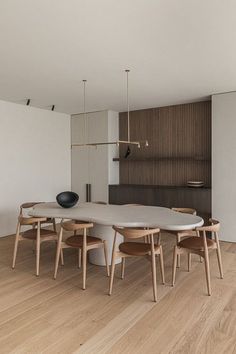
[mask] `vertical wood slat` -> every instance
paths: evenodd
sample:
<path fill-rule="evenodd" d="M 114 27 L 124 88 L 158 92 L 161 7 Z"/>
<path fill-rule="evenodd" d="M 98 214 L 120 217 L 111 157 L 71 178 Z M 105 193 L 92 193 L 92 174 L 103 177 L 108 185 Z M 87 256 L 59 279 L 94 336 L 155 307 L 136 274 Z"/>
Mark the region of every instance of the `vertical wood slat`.
<path fill-rule="evenodd" d="M 203 180 L 206 185 L 211 185 L 211 102 L 209 101 L 202 102 L 148 109 L 130 112 L 130 118 L 131 140 L 149 140 L 149 147 L 140 149 L 136 147 L 131 147 L 131 153 L 130 158 L 135 159 L 142 159 L 145 161 L 120 161 L 120 184 L 166 185 L 175 185 L 177 186 L 186 185 L 188 180 Z M 120 139 L 127 139 L 127 112 L 120 113 Z M 120 158 L 124 157 L 127 146 L 120 145 Z M 164 156 L 167 159 L 159 160 L 153 160 Z M 191 160 L 191 158 L 196 158 L 196 160 Z M 149 162 L 144 160 L 149 158 Z M 185 157 L 190 159 L 182 159 Z"/>

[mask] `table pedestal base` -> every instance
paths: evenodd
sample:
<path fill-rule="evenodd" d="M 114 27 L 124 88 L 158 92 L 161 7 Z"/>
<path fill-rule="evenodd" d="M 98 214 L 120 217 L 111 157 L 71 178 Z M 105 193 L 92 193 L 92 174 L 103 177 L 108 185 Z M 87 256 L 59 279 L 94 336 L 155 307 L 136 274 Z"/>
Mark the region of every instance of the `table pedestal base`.
<path fill-rule="evenodd" d="M 109 266 L 111 263 L 112 251 L 115 231 L 113 230 L 111 226 L 107 226 L 98 224 L 94 224 L 94 226 L 90 231 L 90 235 L 93 236 L 98 237 L 102 239 L 107 241 L 108 254 L 108 258 Z M 103 249 L 99 248 L 101 249 L 96 249 L 89 251 L 89 262 L 93 264 L 101 266 L 105 266 L 104 253 Z M 121 235 L 117 234 L 116 244 L 117 248 L 122 241 L 123 243 L 123 238 Z M 116 259 L 116 264 L 120 263 L 122 259 Z"/>

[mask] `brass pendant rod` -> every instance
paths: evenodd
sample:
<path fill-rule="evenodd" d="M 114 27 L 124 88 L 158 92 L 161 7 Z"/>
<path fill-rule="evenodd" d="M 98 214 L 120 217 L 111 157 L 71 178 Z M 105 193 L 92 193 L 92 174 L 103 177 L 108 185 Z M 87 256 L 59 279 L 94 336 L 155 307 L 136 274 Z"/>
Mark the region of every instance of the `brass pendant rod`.
<path fill-rule="evenodd" d="M 130 70 L 128 69 L 125 70 L 125 71 L 127 75 L 126 74 L 127 78 L 127 138 L 130 143 L 130 120 L 129 103 L 129 74 Z"/>
<path fill-rule="evenodd" d="M 74 144 L 70 145 L 73 147 L 73 146 L 77 147 L 88 146 L 93 146 L 97 147 L 95 146 L 108 145 L 115 145 L 124 144 L 128 145 L 128 144 L 132 145 L 136 145 L 139 149 L 140 147 L 140 142 L 136 141 L 132 142 L 130 141 L 125 141 L 117 140 L 119 141 L 109 142 L 99 142 L 95 143 L 79 144 Z"/>
<path fill-rule="evenodd" d="M 83 79 L 85 80 L 81 80 L 83 81 L 83 110 L 84 126 L 84 144 L 86 140 L 87 127 L 86 116 L 86 84 L 87 80 Z"/>
<path fill-rule="evenodd" d="M 120 140 L 109 142 L 105 142 L 85 143 L 86 139 L 88 141 L 89 139 L 88 134 L 88 130 L 86 116 L 86 84 L 87 80 L 83 80 L 84 92 L 83 108 L 84 122 L 84 143 L 72 144 L 70 148 L 74 147 L 93 146 L 95 147 L 100 146 L 111 145 L 115 145 L 119 146 L 120 144 L 137 146 L 139 148 L 143 145 L 147 147 L 148 145 L 148 141 L 130 141 L 130 117 L 129 96 L 129 74 L 130 70 L 126 68 L 125 73 L 126 71 L 127 85 L 127 141 L 125 140 Z M 86 136 L 86 132 L 87 134 L 87 139 Z"/>

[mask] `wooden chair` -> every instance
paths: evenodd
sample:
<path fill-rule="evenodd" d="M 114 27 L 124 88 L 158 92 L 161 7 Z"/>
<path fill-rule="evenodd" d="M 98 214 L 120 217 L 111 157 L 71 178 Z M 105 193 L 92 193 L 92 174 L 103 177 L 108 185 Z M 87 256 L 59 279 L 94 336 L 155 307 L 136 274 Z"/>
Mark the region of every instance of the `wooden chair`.
<path fill-rule="evenodd" d="M 204 259 L 207 285 L 208 295 L 211 296 L 210 272 L 209 263 L 209 249 L 216 249 L 218 261 L 220 276 L 221 280 L 223 277 L 223 272 L 220 247 L 219 241 L 218 234 L 220 227 L 219 221 L 213 219 L 209 219 L 211 225 L 196 228 L 196 231 L 199 237 L 194 237 L 196 236 L 186 238 L 178 243 L 174 249 L 173 266 L 172 285 L 174 286 L 175 282 L 176 271 L 177 257 L 179 254 L 186 253 L 188 254 L 188 271 L 190 271 L 190 262 L 191 254 L 195 254 L 199 255 Z M 210 232 L 214 235 L 214 239 L 210 239 L 206 237 L 206 232 Z"/>
<path fill-rule="evenodd" d="M 24 211 L 26 209 L 34 208 L 33 207 L 38 204 L 42 204 L 44 202 L 25 202 L 27 203 L 23 203 L 20 207 L 20 215 L 24 216 L 23 215 Z M 53 228 L 53 229 L 56 233 L 56 223 L 54 218 L 44 218 L 47 219 L 43 222 L 41 222 L 41 226 L 43 224 L 52 224 Z"/>
<path fill-rule="evenodd" d="M 181 240 L 184 237 L 193 236 L 197 236 L 197 232 L 194 230 L 188 230 L 184 231 L 175 231 L 177 232 L 172 231 L 170 232 L 176 236 L 176 244 L 178 244 Z M 195 209 L 191 208 L 170 208 L 174 211 L 187 214 L 196 215 L 197 215 L 197 211 Z M 178 255 L 177 260 L 177 266 L 179 269 L 180 265 L 180 255 Z"/>
<path fill-rule="evenodd" d="M 144 238 L 144 242 L 146 243 L 150 243 L 151 242 L 150 239 L 149 235 L 145 237 Z M 123 206 L 144 206 L 141 204 L 134 204 L 130 203 L 132 204 L 123 204 Z M 142 228 L 142 227 L 139 229 L 148 229 L 146 228 Z M 160 237 L 160 233 L 159 232 L 158 237 Z M 160 242 L 159 239 L 158 242 Z"/>
<path fill-rule="evenodd" d="M 56 231 L 47 229 L 41 228 L 41 224 L 47 222 L 48 218 L 32 217 L 24 217 L 22 214 L 22 209 L 25 207 L 22 207 L 18 219 L 17 229 L 16 233 L 14 249 L 13 258 L 12 268 L 15 269 L 15 265 L 18 246 L 19 241 L 28 240 L 32 240 L 30 241 L 36 242 L 36 276 L 39 276 L 40 248 L 41 243 L 47 241 L 57 241 L 57 235 Z M 32 226 L 32 228 L 25 231 L 21 232 L 21 226 Z"/>
<path fill-rule="evenodd" d="M 162 280 L 163 284 L 165 283 L 163 255 L 162 246 L 154 244 L 154 234 L 161 232 L 159 229 L 150 229 L 128 228 L 124 228 L 113 226 L 115 233 L 113 245 L 112 258 L 111 271 L 109 291 L 109 295 L 112 295 L 112 290 L 114 277 L 115 267 L 115 262 L 117 258 L 122 258 L 121 274 L 121 278 L 124 279 L 125 261 L 125 257 L 144 256 L 151 256 L 152 270 L 153 292 L 155 303 L 157 300 L 157 294 L 156 271 L 156 261 L 155 257 L 158 253 L 160 256 L 160 261 Z M 116 250 L 116 241 L 117 233 L 121 234 L 125 239 L 139 239 L 147 237 L 145 236 L 150 236 L 150 243 L 132 242 L 124 242 L 119 245 L 119 251 Z"/>
<path fill-rule="evenodd" d="M 80 269 L 81 265 L 81 250 L 79 247 L 78 252 L 78 266 Z M 94 201 L 91 203 L 96 204 L 102 205 L 106 205 L 109 203 L 102 201 Z M 74 232 L 74 236 L 75 235 L 77 234 L 76 229 Z"/>
<path fill-rule="evenodd" d="M 34 207 L 35 205 L 45 203 L 43 202 L 25 202 L 27 203 L 23 203 L 20 207 L 20 216 L 26 216 L 24 215 L 27 209 L 30 209 Z M 56 222 L 54 218 L 50 218 L 46 217 L 48 218 L 43 218 L 46 220 L 41 222 L 41 226 L 48 225 L 50 225 L 51 224 L 54 231 L 57 232 L 56 226 Z M 33 242 L 33 252 L 35 252 L 36 248 L 36 243 L 34 239 Z M 61 253 L 61 264 L 64 265 L 63 253 Z M 34 228 L 36 227 L 36 223 L 34 223 L 33 225 L 32 223 L 32 228 Z M 55 241 L 57 241 L 56 239 Z"/>
<path fill-rule="evenodd" d="M 86 278 L 87 256 L 87 252 L 92 249 L 100 248 L 104 248 L 104 254 L 107 272 L 107 276 L 109 276 L 109 268 L 108 259 L 107 246 L 106 241 L 101 239 L 97 237 L 87 236 L 87 230 L 93 227 L 94 224 L 83 221 L 76 221 L 70 220 L 72 221 L 61 222 L 61 226 L 58 241 L 56 257 L 54 275 L 54 279 L 56 279 L 58 268 L 60 253 L 63 248 L 74 248 L 78 249 L 82 251 L 82 260 L 83 280 L 83 284 L 82 289 L 86 290 Z M 74 232 L 74 235 L 67 238 L 63 242 L 63 231 Z M 76 235 L 77 231 L 83 231 L 83 235 Z"/>

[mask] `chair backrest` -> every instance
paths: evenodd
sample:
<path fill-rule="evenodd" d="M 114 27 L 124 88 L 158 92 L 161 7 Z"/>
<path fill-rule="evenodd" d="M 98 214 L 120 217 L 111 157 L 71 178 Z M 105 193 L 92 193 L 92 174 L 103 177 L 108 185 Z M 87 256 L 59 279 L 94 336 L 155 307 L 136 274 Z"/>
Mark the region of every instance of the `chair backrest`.
<path fill-rule="evenodd" d="M 159 228 L 151 229 L 146 229 L 132 228 L 124 227 L 124 228 L 116 226 L 113 226 L 113 229 L 120 234 L 126 238 L 135 239 L 144 237 L 150 235 L 156 234 L 160 232 L 160 230 Z"/>
<path fill-rule="evenodd" d="M 43 202 L 25 202 L 27 203 L 23 203 L 20 207 L 22 209 L 26 209 L 31 208 L 37 204 L 41 204 Z"/>
<path fill-rule="evenodd" d="M 196 230 L 196 231 L 205 233 L 206 232 L 219 232 L 220 228 L 220 222 L 218 220 L 214 219 L 209 219 L 209 221 L 211 225 L 206 225 L 201 227 L 197 227 Z"/>
<path fill-rule="evenodd" d="M 170 209 L 172 209 L 172 210 L 177 212 L 189 214 L 193 215 L 197 215 L 197 211 L 195 209 L 191 208 L 176 208 L 174 207 Z"/>
<path fill-rule="evenodd" d="M 91 223 L 84 221 L 76 221 L 70 220 L 72 221 L 61 222 L 61 227 L 66 231 L 76 231 L 78 230 L 91 228 L 93 227 L 93 223 Z"/>
<path fill-rule="evenodd" d="M 27 217 L 24 214 L 24 210 L 27 209 L 29 209 L 33 207 L 37 204 L 41 204 L 43 202 L 27 202 L 20 205 L 20 212 L 19 216 L 22 216 Z"/>
<path fill-rule="evenodd" d="M 48 218 L 38 217 L 25 217 L 21 215 L 18 218 L 19 224 L 22 225 L 33 225 L 41 222 L 45 222 L 47 219 Z"/>

